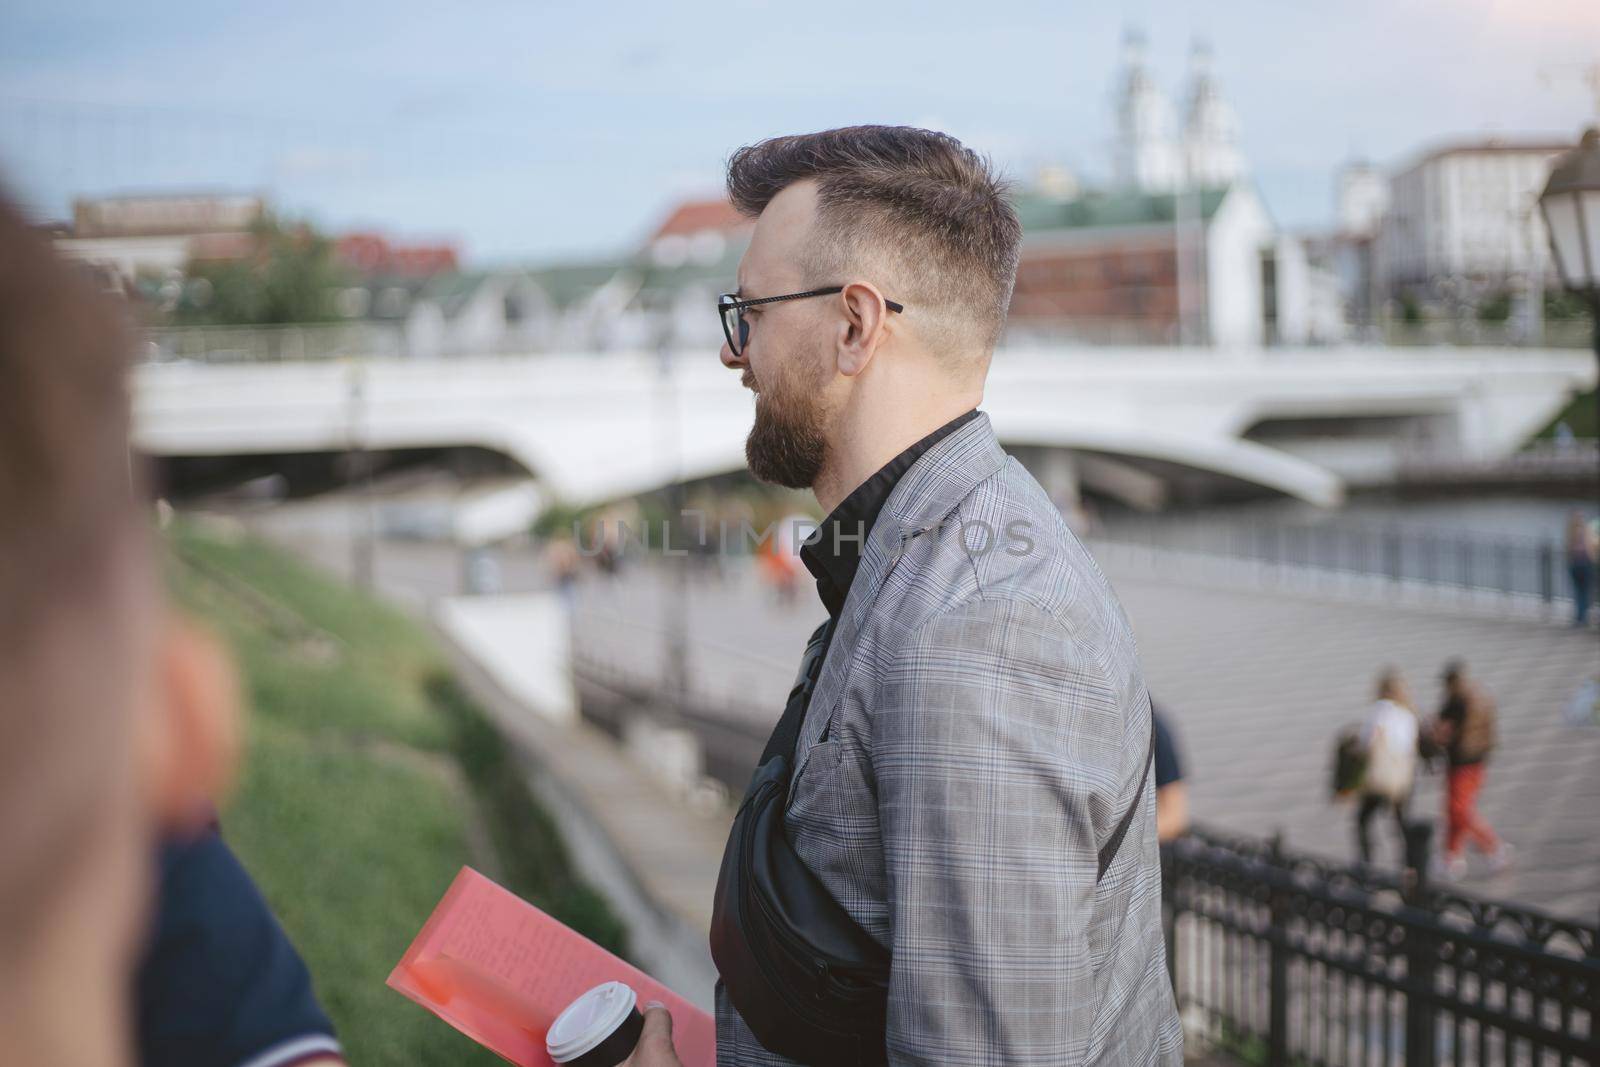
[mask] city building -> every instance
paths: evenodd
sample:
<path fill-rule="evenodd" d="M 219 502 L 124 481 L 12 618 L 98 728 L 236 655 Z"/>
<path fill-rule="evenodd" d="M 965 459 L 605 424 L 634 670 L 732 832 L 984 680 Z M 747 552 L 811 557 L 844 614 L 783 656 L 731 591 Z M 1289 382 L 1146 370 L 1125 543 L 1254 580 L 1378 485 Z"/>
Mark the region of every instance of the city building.
<path fill-rule="evenodd" d="M 525 354 L 545 350 L 551 341 L 548 332 L 551 320 L 547 295 L 530 272 L 518 270 L 444 272 L 430 277 L 398 275 L 372 277 L 341 291 L 335 303 L 343 317 L 386 331 L 392 340 L 387 349 L 409 358 L 432 358 L 465 355 Z"/>
<path fill-rule="evenodd" d="M 1373 330 L 1379 318 L 1383 301 L 1375 286 L 1374 263 L 1375 233 L 1341 228 L 1326 232 L 1308 234 L 1299 239 L 1309 267 L 1318 274 L 1319 286 L 1314 299 L 1319 307 L 1314 317 L 1322 329 L 1330 329 L 1337 325 L 1337 337 L 1374 339 Z"/>
<path fill-rule="evenodd" d="M 1428 151 L 1389 178 L 1389 204 L 1380 224 L 1376 256 L 1379 288 L 1388 297 L 1405 297 L 1451 309 L 1533 282 L 1540 288 L 1555 277 L 1546 252 L 1546 237 L 1536 204 L 1554 157 L 1571 146 L 1552 139 L 1488 139 L 1442 146 Z"/>
<path fill-rule="evenodd" d="M 161 282 L 180 275 L 190 259 L 225 259 L 245 255 L 251 244 L 250 230 L 266 216 L 266 203 L 259 195 L 191 193 L 84 198 L 74 200 L 72 225 L 55 233 L 54 246 L 65 257 L 84 263 L 97 275 L 106 289 L 132 293 L 141 281 Z"/>
<path fill-rule="evenodd" d="M 1043 183 L 1018 199 L 1025 235 L 1008 336 L 1013 341 L 1037 337 L 1097 343 L 1214 344 L 1232 349 L 1264 343 L 1304 343 L 1342 340 L 1336 282 L 1297 239 L 1279 234 L 1251 181 L 1239 141 L 1239 120 L 1221 92 L 1209 46 L 1197 41 L 1192 48 L 1181 128 L 1168 98 L 1146 63 L 1143 34 L 1131 30 L 1124 38 L 1122 64 L 1113 92 L 1112 186 L 1106 190 L 1055 196 Z"/>
<path fill-rule="evenodd" d="M 1240 183 L 1231 186 L 1162 193 L 1132 190 L 1091 192 L 1063 200 L 1030 190 L 1017 195 L 1016 206 L 1025 231 L 1008 324 L 1007 343 L 1058 341 L 1089 343 L 1258 345 L 1264 336 L 1262 252 L 1274 244 L 1273 226 L 1251 185 Z"/>
<path fill-rule="evenodd" d="M 547 265 L 526 272 L 533 293 L 520 334 L 537 340 L 540 351 L 586 351 L 653 350 L 661 346 L 717 348 L 722 336 L 714 308 L 717 295 L 734 287 L 738 264 L 754 227 L 752 221 L 739 214 L 723 197 L 690 199 L 675 205 L 632 253 L 614 259 Z"/>
<path fill-rule="evenodd" d="M 1265 341 L 1298 343 L 1336 339 L 1323 320 L 1313 327 L 1304 308 L 1310 268 L 1279 236 L 1250 182 L 1162 193 L 1123 189 L 1083 190 L 1065 171 L 1054 171 L 1048 180 L 1018 192 L 1014 201 L 1025 232 L 1005 343 L 1066 342 L 1251 346 Z M 543 333 L 555 350 L 653 349 L 668 335 L 675 346 L 718 345 L 721 333 L 712 310 L 717 293 L 731 290 L 751 226 L 722 200 L 694 201 L 675 207 L 635 254 L 619 262 L 547 267 L 531 274 L 546 299 L 539 307 L 552 319 Z M 1269 307 L 1267 283 L 1281 260 L 1283 278 Z"/>
<path fill-rule="evenodd" d="M 1380 168 L 1364 160 L 1354 160 L 1341 168 L 1337 176 L 1336 215 L 1339 231 L 1346 234 L 1371 237 L 1376 234 L 1390 203 L 1389 180 Z"/>
<path fill-rule="evenodd" d="M 688 200 L 673 207 L 632 253 L 614 258 L 486 272 L 448 272 L 426 277 L 397 273 L 370 278 L 340 295 L 341 310 L 348 316 L 399 330 L 399 350 L 418 357 L 503 353 L 642 351 L 664 346 L 717 348 L 722 338 L 714 308 L 716 296 L 730 288 L 753 225 L 720 197 Z M 370 252 L 368 242 L 350 247 Z"/>

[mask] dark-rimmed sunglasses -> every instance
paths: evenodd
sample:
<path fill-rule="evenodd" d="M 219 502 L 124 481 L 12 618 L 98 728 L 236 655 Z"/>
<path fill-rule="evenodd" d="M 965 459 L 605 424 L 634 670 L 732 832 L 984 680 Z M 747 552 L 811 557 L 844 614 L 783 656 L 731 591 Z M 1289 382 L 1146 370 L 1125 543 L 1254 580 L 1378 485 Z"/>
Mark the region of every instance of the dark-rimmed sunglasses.
<path fill-rule="evenodd" d="M 745 308 L 765 304 L 842 293 L 844 286 L 837 286 L 803 292 L 763 298 L 742 300 L 733 294 L 723 294 L 718 297 L 717 305 L 724 333 L 730 350 L 735 357 L 741 357 L 743 348 L 748 341 L 749 325 L 743 314 Z M 897 302 L 885 299 L 885 305 L 890 312 L 898 313 L 903 312 L 904 306 Z"/>

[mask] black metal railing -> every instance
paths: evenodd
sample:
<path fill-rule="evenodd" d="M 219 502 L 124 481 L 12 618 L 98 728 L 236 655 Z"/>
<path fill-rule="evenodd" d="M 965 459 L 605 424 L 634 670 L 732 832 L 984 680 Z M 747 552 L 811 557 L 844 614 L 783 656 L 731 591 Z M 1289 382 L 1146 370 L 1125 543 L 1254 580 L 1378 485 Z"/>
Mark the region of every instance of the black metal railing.
<path fill-rule="evenodd" d="M 734 646 L 700 638 L 695 644 L 717 656 L 728 685 L 712 690 L 706 672 L 692 672 L 680 694 L 673 685 L 674 673 L 669 662 L 673 654 L 660 628 L 619 618 L 577 615 L 572 646 L 572 668 L 582 717 L 613 737 L 623 738 L 630 720 L 639 716 L 691 729 L 700 743 L 704 773 L 738 794 L 746 785 L 779 713 L 777 696 L 763 703 L 749 697 L 751 690 L 775 677 L 781 680 L 791 675 L 794 667 Z M 603 640 L 595 631 L 611 631 Z"/>
<path fill-rule="evenodd" d="M 1573 599 L 1565 550 L 1557 539 L 1475 536 L 1391 526 L 1327 523 L 1126 521 L 1089 536 L 1091 542 L 1134 546 L 1320 573 L 1330 576 L 1369 579 L 1394 588 L 1407 584 L 1541 602 L 1548 610 L 1566 609 Z"/>
<path fill-rule="evenodd" d="M 1163 866 L 1169 966 L 1189 1039 L 1255 1064 L 1356 1065 L 1557 1065 L 1600 1064 L 1600 928 L 1524 908 L 1432 887 L 1425 876 L 1430 825 L 1414 824 L 1408 832 L 1408 868 L 1399 876 L 1292 855 L 1276 841 L 1247 840 L 1201 829 L 1164 849 Z"/>

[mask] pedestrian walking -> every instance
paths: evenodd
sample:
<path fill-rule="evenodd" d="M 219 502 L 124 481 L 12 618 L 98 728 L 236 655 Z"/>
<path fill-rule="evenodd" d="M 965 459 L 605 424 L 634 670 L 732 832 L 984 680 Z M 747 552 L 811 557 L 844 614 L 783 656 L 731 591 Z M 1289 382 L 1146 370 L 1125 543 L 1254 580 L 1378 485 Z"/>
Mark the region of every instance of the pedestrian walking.
<path fill-rule="evenodd" d="M 1586 626 L 1595 588 L 1597 559 L 1600 555 L 1595 528 L 1588 522 L 1580 509 L 1573 509 L 1569 514 L 1566 533 L 1566 559 L 1574 600 L 1574 627 Z"/>
<path fill-rule="evenodd" d="M 1489 858 L 1496 872 L 1510 863 L 1510 846 L 1504 844 L 1477 810 L 1477 799 L 1483 784 L 1488 760 L 1497 742 L 1497 710 L 1491 697 L 1480 685 L 1468 678 L 1465 664 L 1459 660 L 1448 663 L 1442 675 L 1447 694 L 1434 728 L 1437 739 L 1445 748 L 1448 767 L 1447 773 L 1446 830 L 1444 874 L 1457 879 L 1467 874 L 1466 847 L 1469 843 Z"/>
<path fill-rule="evenodd" d="M 1362 864 L 1371 864 L 1373 855 L 1370 833 L 1371 819 L 1382 812 L 1393 815 L 1399 835 L 1400 856 L 1404 862 L 1406 813 L 1416 772 L 1420 725 L 1404 680 L 1396 670 L 1388 669 L 1380 675 L 1377 688 L 1377 700 L 1369 710 L 1358 739 L 1365 758 L 1356 817 L 1356 833 L 1358 852 Z"/>

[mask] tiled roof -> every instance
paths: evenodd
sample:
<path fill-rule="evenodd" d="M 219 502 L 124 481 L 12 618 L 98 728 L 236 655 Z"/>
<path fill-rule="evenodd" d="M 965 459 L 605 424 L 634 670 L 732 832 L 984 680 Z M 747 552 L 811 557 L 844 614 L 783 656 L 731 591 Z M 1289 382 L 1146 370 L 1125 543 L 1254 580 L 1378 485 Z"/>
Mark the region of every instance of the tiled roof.
<path fill-rule="evenodd" d="M 458 252 L 452 244 L 394 244 L 379 233 L 346 233 L 335 239 L 335 254 L 340 261 L 365 274 L 397 274 L 419 276 L 453 272 L 459 269 Z"/>
<path fill-rule="evenodd" d="M 1093 191 L 1068 200 L 1057 199 L 1032 191 L 1024 191 L 1015 197 L 1014 204 L 1025 233 L 1080 229 L 1110 229 L 1174 223 L 1178 212 L 1178 196 L 1172 193 L 1116 192 Z M 1200 219 L 1211 219 L 1227 195 L 1227 188 L 1209 188 L 1198 191 L 1196 205 Z"/>
<path fill-rule="evenodd" d="M 671 235 L 691 235 L 705 230 L 726 231 L 739 230 L 752 225 L 751 221 L 737 212 L 725 198 L 688 201 L 679 204 L 656 229 L 651 236 L 651 240 Z"/>
<path fill-rule="evenodd" d="M 564 308 L 588 298 L 617 276 L 626 267 L 622 262 L 599 261 L 593 262 L 551 264 L 531 269 L 528 273 L 530 278 L 558 308 Z"/>

